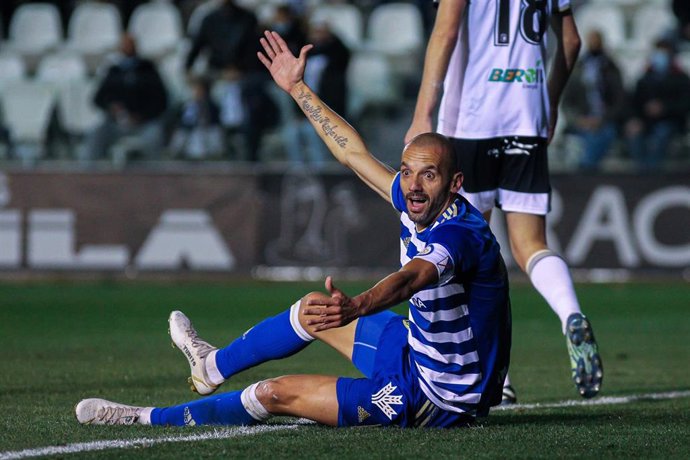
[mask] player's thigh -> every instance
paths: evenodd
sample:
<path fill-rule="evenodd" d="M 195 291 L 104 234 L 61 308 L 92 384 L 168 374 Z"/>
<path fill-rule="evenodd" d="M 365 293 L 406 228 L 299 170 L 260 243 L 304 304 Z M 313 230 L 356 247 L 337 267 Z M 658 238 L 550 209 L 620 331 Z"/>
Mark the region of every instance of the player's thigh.
<path fill-rule="evenodd" d="M 499 176 L 498 205 L 505 212 L 512 212 L 528 214 L 546 215 L 550 208 L 550 198 L 551 190 L 548 166 L 546 138 L 513 136 L 504 138 L 502 142 L 502 160 Z"/>
<path fill-rule="evenodd" d="M 317 292 L 308 294 L 301 299 L 298 318 L 301 325 L 311 336 L 325 343 L 333 348 L 349 360 L 352 356 L 356 330 L 359 320 L 357 319 L 344 326 L 323 331 L 318 332 L 314 330 L 314 326 L 307 324 L 308 316 L 304 315 L 304 310 L 307 306 L 308 300 L 313 296 L 323 296 L 323 294 Z"/>
<path fill-rule="evenodd" d="M 338 377 L 318 375 L 288 375 L 260 382 L 256 388 L 256 397 L 268 412 L 274 415 L 287 415 L 306 418 L 321 423 L 332 426 L 338 426 L 338 400 L 336 390 Z"/>

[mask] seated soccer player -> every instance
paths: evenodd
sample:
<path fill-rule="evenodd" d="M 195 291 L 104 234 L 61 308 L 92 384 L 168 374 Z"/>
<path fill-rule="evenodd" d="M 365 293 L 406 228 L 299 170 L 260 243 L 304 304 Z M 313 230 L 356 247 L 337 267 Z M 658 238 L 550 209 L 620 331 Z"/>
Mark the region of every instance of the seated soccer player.
<path fill-rule="evenodd" d="M 498 245 L 482 215 L 458 194 L 463 176 L 456 168 L 452 146 L 444 136 L 427 132 L 416 137 L 403 149 L 400 169 L 397 173 L 371 155 L 356 131 L 320 100 L 302 80 L 309 44 L 295 58 L 276 32 L 265 32 L 259 57 L 280 87 L 294 98 L 334 156 L 400 212 L 401 224 L 401 267 L 361 294 L 351 297 L 336 287 L 329 276 L 326 280 L 326 293 L 311 292 L 282 313 L 261 322 L 223 348 L 216 348 L 200 338 L 187 317 L 179 311 L 172 312 L 169 319 L 171 338 L 190 363 L 192 385 L 200 395 L 209 395 L 235 374 L 266 361 L 291 356 L 317 339 L 335 348 L 363 373 L 363 379 L 315 375 L 290 375 L 257 382 L 243 390 L 223 393 L 170 407 L 136 407 L 98 399 L 85 399 L 76 406 L 77 419 L 84 424 L 198 425 L 203 424 L 248 425 L 262 422 L 274 415 L 287 415 L 307 418 L 330 426 L 393 425 L 404 427 L 449 427 L 465 425 L 500 402 L 503 382 L 508 368 L 511 338 L 510 307 L 507 276 Z M 386 310 L 404 300 L 410 300 L 407 318 Z"/>

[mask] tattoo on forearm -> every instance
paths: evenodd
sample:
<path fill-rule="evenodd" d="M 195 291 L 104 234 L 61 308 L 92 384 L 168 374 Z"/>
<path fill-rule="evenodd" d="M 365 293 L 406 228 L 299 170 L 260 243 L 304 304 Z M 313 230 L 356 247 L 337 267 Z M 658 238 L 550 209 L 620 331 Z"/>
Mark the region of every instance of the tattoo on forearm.
<path fill-rule="evenodd" d="M 323 107 L 312 105 L 312 95 L 305 92 L 304 90 L 300 89 L 300 93 L 297 98 L 303 110 L 309 118 L 319 124 L 326 136 L 332 138 L 340 148 L 345 148 L 350 140 L 345 136 L 338 134 L 338 125 L 332 123 L 331 119 L 323 114 L 322 115 Z"/>

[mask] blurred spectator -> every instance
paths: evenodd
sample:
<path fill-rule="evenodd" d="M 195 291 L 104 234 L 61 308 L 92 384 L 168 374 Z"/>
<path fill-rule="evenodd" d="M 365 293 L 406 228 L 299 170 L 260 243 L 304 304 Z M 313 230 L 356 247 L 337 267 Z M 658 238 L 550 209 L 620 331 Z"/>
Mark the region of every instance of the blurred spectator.
<path fill-rule="evenodd" d="M 310 43 L 314 45 L 308 56 L 304 77 L 305 83 L 315 91 L 329 107 L 339 114 L 345 114 L 347 95 L 346 75 L 351 53 L 339 37 L 333 33 L 326 21 L 310 23 L 308 38 Z M 318 165 L 330 159 L 330 154 L 309 121 L 304 118 L 301 113 L 284 123 L 284 132 L 288 157 L 294 163 L 302 163 L 304 152 L 312 164 Z"/>
<path fill-rule="evenodd" d="M 218 106 L 211 98 L 209 81 L 198 77 L 191 82 L 192 98 L 183 104 L 177 126 L 171 140 L 170 148 L 174 156 L 189 159 L 202 159 L 221 154 L 224 149 L 223 135 L 220 123 L 220 112 Z"/>
<path fill-rule="evenodd" d="M 237 5 L 234 0 L 224 0 L 218 8 L 213 10 L 204 17 L 197 33 L 192 39 L 192 47 L 186 61 L 186 68 L 189 72 L 200 53 L 205 51 L 208 56 L 209 75 L 219 80 L 218 91 L 221 124 L 230 134 L 238 132 L 243 136 L 247 160 L 257 161 L 262 136 L 264 132 L 278 123 L 278 110 L 267 93 L 268 75 L 260 64 L 257 58 L 259 32 L 257 19 L 254 13 Z"/>
<path fill-rule="evenodd" d="M 607 52 L 605 48 L 602 33 L 594 29 L 586 36 L 587 52 L 579 61 L 569 81 L 564 97 L 564 107 L 568 125 L 583 142 L 584 152 L 580 167 L 589 170 L 597 169 L 601 160 L 608 152 L 612 144 L 616 140 L 619 126 L 625 111 L 626 96 L 619 68 Z"/>
<path fill-rule="evenodd" d="M 196 34 L 192 39 L 192 46 L 186 60 L 186 69 L 190 71 L 199 54 L 206 51 L 208 58 L 208 64 L 211 72 L 217 74 L 228 68 L 232 68 L 242 71 L 259 67 L 255 64 L 257 47 L 256 42 L 258 31 L 258 22 L 254 13 L 235 4 L 235 0 L 224 0 L 219 7 L 213 10 L 204 17 Z"/>
<path fill-rule="evenodd" d="M 690 1 L 686 0 L 673 0 L 672 7 L 673 12 L 678 21 L 677 34 L 680 44 L 690 44 Z"/>
<path fill-rule="evenodd" d="M 306 44 L 307 37 L 304 31 L 304 25 L 301 17 L 294 11 L 293 7 L 286 3 L 276 6 L 273 16 L 267 25 L 268 29 L 278 32 L 286 42 L 291 52 L 297 55 L 302 46 Z"/>
<path fill-rule="evenodd" d="M 674 61 L 675 51 L 672 42 L 664 39 L 657 42 L 650 56 L 647 70 L 637 83 L 632 102 L 632 113 L 624 128 L 630 154 L 637 161 L 640 168 L 646 171 L 658 168 L 666 156 L 669 145 L 673 138 L 685 130 L 687 116 L 690 111 L 690 79 Z"/>
<path fill-rule="evenodd" d="M 108 70 L 94 97 L 94 103 L 106 113 L 105 121 L 91 133 L 87 137 L 84 147 L 79 155 L 81 160 L 88 160 L 105 156 L 109 153 L 110 148 L 120 139 L 125 137 L 131 142 L 132 148 L 153 159 L 159 155 L 163 142 L 163 124 L 161 118 L 167 107 L 167 96 L 166 89 L 153 62 L 137 55 L 135 41 L 131 35 L 125 34 L 122 39 L 120 49 L 121 54 Z"/>

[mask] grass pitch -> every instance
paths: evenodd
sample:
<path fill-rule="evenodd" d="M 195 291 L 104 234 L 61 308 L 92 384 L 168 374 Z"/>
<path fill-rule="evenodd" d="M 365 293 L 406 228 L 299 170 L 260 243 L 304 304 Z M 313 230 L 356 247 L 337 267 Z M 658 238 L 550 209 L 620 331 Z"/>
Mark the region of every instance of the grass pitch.
<path fill-rule="evenodd" d="M 235 282 L 226 284 L 85 283 L 0 284 L 0 458 L 18 458 L 21 450 L 105 440 L 122 443 L 127 440 L 150 438 L 132 448 L 55 454 L 60 457 L 118 458 L 144 455 L 149 458 L 424 458 L 595 457 L 690 458 L 690 346 L 690 289 L 687 284 L 578 285 L 580 300 L 592 322 L 601 350 L 606 374 L 601 396 L 631 396 L 681 391 L 680 398 L 660 400 L 644 398 L 617 405 L 542 407 L 495 412 L 472 428 L 452 430 L 351 429 L 336 429 L 313 425 L 283 429 L 295 419 L 277 418 L 275 431 L 237 436 L 198 441 L 156 443 L 163 437 L 177 438 L 214 433 L 215 428 L 108 427 L 80 426 L 73 417 L 73 405 L 84 397 L 99 397 L 139 405 L 169 405 L 195 398 L 186 385 L 188 366 L 182 354 L 171 348 L 166 326 L 169 310 L 180 309 L 189 315 L 203 338 L 222 345 L 267 316 L 281 311 L 306 292 L 321 288 L 321 284 Z M 520 403 L 548 403 L 580 399 L 571 383 L 566 348 L 557 318 L 529 285 L 512 287 L 514 334 L 511 375 Z M 223 388 L 239 389 L 256 380 L 289 373 L 316 373 L 357 376 L 353 366 L 323 344 L 316 343 L 300 354 L 284 360 L 267 363 L 236 376 Z M 354 293 L 367 286 L 361 283 L 343 283 L 344 291 Z M 30 449 L 24 455 L 40 453 Z"/>

